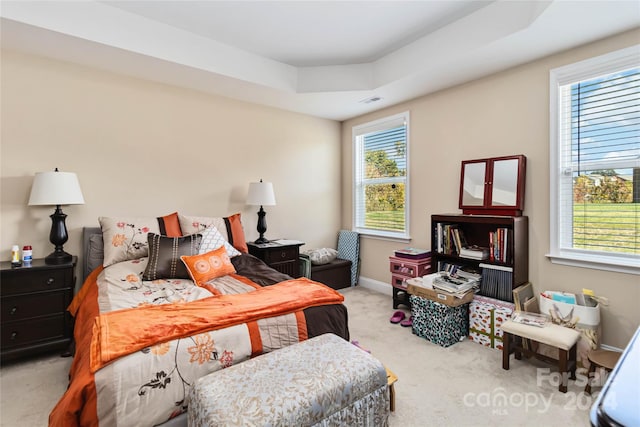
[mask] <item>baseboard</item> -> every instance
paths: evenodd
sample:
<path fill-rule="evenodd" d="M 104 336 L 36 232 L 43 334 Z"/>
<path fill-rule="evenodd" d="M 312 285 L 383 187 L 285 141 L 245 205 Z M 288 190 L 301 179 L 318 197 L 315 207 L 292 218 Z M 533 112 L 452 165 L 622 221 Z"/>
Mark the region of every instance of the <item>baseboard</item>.
<path fill-rule="evenodd" d="M 368 278 L 360 276 L 358 282 L 358 286 L 365 288 L 391 296 L 392 296 L 392 287 L 390 283 L 383 282 Z"/>
<path fill-rule="evenodd" d="M 604 344 L 601 344 L 599 349 L 606 350 L 619 352 L 623 352 L 624 349 L 622 349 Z"/>

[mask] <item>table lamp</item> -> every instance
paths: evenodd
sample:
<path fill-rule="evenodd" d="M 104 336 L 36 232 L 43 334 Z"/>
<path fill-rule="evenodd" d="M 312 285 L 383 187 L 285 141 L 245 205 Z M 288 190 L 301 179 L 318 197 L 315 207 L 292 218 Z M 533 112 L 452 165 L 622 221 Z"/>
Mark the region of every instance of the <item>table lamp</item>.
<path fill-rule="evenodd" d="M 263 208 L 263 206 L 272 206 L 276 205 L 272 183 L 268 182 L 263 182 L 261 178 L 260 182 L 254 182 L 250 183 L 247 199 L 247 205 L 259 205 L 257 229 L 260 237 L 254 242 L 257 244 L 261 244 L 270 242 L 263 236 L 267 229 L 265 217 L 266 213 Z"/>
<path fill-rule="evenodd" d="M 55 251 L 45 257 L 45 263 L 58 265 L 71 262 L 73 256 L 63 251 L 63 244 L 68 240 L 68 236 L 65 221 L 67 215 L 62 212 L 61 205 L 84 204 L 84 200 L 76 174 L 69 172 L 61 172 L 56 168 L 54 172 L 44 172 L 36 173 L 32 187 L 28 205 L 32 206 L 41 205 L 55 205 L 56 209 L 50 217 L 52 221 L 52 226 L 50 234 L 50 241 L 55 247 Z"/>

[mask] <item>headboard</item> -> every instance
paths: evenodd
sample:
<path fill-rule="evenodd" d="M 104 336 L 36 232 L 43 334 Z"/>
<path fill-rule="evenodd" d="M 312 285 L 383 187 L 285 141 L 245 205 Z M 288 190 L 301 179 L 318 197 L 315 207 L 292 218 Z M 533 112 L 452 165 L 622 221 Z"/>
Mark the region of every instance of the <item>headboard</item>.
<path fill-rule="evenodd" d="M 102 232 L 100 227 L 83 227 L 83 253 L 84 257 L 83 260 L 82 279 L 83 283 L 86 278 L 94 269 L 103 264 L 104 252 Z"/>

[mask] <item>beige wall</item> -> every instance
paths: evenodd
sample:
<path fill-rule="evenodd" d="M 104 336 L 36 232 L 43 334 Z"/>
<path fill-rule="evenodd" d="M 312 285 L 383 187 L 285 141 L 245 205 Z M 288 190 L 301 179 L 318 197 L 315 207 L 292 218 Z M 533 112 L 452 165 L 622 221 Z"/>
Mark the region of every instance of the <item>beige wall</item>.
<path fill-rule="evenodd" d="M 32 244 L 34 257 L 44 257 L 54 249 L 48 239 L 54 207 L 27 207 L 33 174 L 57 168 L 78 173 L 85 200 L 85 205 L 64 207 L 70 238 L 64 249 L 77 255 L 80 251 L 82 226 L 97 226 L 98 216 L 158 216 L 177 211 L 188 215 L 221 216 L 241 211 L 248 240 L 256 238 L 257 207 L 244 205 L 248 184 L 261 178 L 274 184 L 277 206 L 267 207 L 268 238 L 280 237 L 303 240 L 310 247 L 335 246 L 341 220 L 340 123 L 237 101 L 28 55 L 4 51 L 2 55 L 1 94 L 1 196 L 0 259 L 9 261 L 11 244 Z"/>
<path fill-rule="evenodd" d="M 549 250 L 549 72 L 553 68 L 626 47 L 640 42 L 640 29 L 543 59 L 478 80 L 347 121 L 343 125 L 342 133 L 343 177 L 343 226 L 352 225 L 351 188 L 352 165 L 351 134 L 352 126 L 404 111 L 410 111 L 410 163 L 411 197 L 410 202 L 412 247 L 430 248 L 430 215 L 438 213 L 459 213 L 458 200 L 460 164 L 461 160 L 515 154 L 527 155 L 527 172 L 525 214 L 529 216 L 530 279 L 536 291 L 551 290 L 581 292 L 582 288 L 589 288 L 610 299 L 610 306 L 602 309 L 603 344 L 624 347 L 640 323 L 640 276 L 552 264 L 545 255 Z M 388 256 L 406 243 L 362 237 L 361 275 L 367 278 L 390 284 Z"/>
<path fill-rule="evenodd" d="M 64 207 L 71 236 L 64 249 L 79 254 L 81 226 L 95 226 L 99 215 L 159 216 L 177 210 L 187 214 L 220 216 L 241 211 L 248 239 L 255 239 L 256 208 L 243 204 L 248 182 L 262 178 L 274 182 L 278 206 L 267 207 L 268 237 L 285 237 L 305 240 L 308 247 L 334 246 L 338 228 L 351 226 L 351 126 L 407 110 L 411 111 L 411 246 L 429 248 L 429 216 L 435 213 L 458 212 L 457 205 L 460 160 L 523 153 L 528 158 L 525 213 L 530 219 L 530 280 L 538 290 L 553 289 L 579 292 L 585 286 L 610 299 L 610 306 L 602 309 L 603 343 L 623 348 L 640 321 L 638 276 L 554 265 L 545 256 L 549 246 L 548 81 L 549 69 L 628 46 L 640 40 L 640 30 L 636 30 L 345 122 L 342 127 L 335 122 L 250 104 L 28 55 L 3 51 L 1 61 L 0 258 L 8 261 L 11 244 L 32 244 L 35 258 L 44 256 L 53 250 L 48 238 L 52 208 L 26 206 L 34 173 L 58 168 L 78 173 L 87 204 Z M 387 257 L 404 243 L 362 237 L 362 277 L 390 283 Z"/>

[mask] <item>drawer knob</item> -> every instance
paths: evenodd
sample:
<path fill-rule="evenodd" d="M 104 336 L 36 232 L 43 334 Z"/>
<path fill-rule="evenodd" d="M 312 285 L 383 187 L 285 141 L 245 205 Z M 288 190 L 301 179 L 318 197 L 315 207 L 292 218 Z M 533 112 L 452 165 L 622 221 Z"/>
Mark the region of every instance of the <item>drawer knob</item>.
<path fill-rule="evenodd" d="M 56 280 L 52 277 L 51 277 L 47 279 L 46 284 L 48 285 L 52 285 L 55 281 Z"/>
<path fill-rule="evenodd" d="M 10 315 L 15 315 L 17 313 L 18 309 L 18 307 L 14 306 L 10 311 Z"/>
<path fill-rule="evenodd" d="M 13 340 L 15 340 L 17 337 L 18 333 L 14 331 L 15 332 L 12 332 L 10 339 Z"/>
<path fill-rule="evenodd" d="M 287 256 L 286 252 L 281 252 L 281 258 L 285 258 Z"/>

